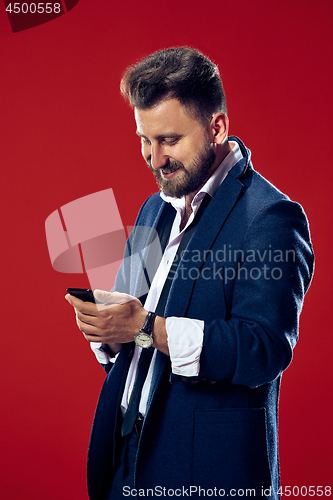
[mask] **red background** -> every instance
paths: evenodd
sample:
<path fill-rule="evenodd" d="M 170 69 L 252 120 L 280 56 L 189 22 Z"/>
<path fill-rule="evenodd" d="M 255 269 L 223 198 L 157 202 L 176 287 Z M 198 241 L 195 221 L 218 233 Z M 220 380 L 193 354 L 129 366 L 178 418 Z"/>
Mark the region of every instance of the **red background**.
<path fill-rule="evenodd" d="M 0 3 L 0 71 L 1 93 L 0 107 L 1 217 L 1 387 L 0 431 L 1 435 L 0 494 L 4 500 L 87 500 L 85 481 L 86 453 L 94 410 L 104 375 L 75 324 L 73 312 L 63 297 L 67 286 L 89 286 L 83 275 L 67 275 L 55 272 L 51 266 L 46 245 L 44 223 L 48 215 L 60 206 L 78 198 L 110 187 L 114 190 L 124 225 L 131 225 L 143 200 L 157 188 L 141 157 L 132 112 L 119 95 L 119 80 L 126 66 L 155 50 L 174 45 L 191 45 L 202 51 L 219 65 L 227 95 L 232 134 L 238 135 L 252 151 L 255 168 L 287 194 L 301 203 L 309 216 L 317 261 L 315 278 L 306 299 L 300 327 L 300 341 L 296 349 L 293 362 L 283 377 L 280 410 L 280 445 L 282 485 L 303 486 L 332 485 L 332 369 L 330 235 L 331 200 L 332 34 L 333 5 L 331 0 L 282 0 L 275 2 L 264 0 L 248 0 L 209 2 L 180 0 L 133 2 L 80 0 L 77 6 L 67 14 L 39 27 L 12 34 L 4 8 Z"/>

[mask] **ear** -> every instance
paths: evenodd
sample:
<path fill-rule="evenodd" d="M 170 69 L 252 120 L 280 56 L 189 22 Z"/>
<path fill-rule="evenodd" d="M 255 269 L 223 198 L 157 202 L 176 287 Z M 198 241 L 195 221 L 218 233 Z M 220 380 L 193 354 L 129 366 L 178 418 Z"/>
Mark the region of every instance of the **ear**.
<path fill-rule="evenodd" d="M 219 113 L 214 114 L 209 125 L 212 143 L 221 144 L 226 141 L 228 136 L 229 122 L 227 115 L 221 112 L 217 112 Z"/>

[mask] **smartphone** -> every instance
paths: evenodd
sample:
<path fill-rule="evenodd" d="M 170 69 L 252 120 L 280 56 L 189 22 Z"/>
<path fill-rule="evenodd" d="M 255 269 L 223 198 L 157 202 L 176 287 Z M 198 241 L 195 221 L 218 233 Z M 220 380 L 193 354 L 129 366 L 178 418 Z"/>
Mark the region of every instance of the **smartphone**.
<path fill-rule="evenodd" d="M 92 290 L 88 289 L 78 288 L 67 288 L 67 292 L 71 295 L 72 295 L 81 300 L 86 302 L 90 302 L 95 303 L 95 301 L 94 296 Z"/>

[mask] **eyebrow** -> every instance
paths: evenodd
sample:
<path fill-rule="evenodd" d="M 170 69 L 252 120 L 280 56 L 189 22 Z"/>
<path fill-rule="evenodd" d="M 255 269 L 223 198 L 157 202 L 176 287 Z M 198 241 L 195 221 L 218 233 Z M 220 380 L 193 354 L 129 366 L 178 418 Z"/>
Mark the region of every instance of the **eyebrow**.
<path fill-rule="evenodd" d="M 159 140 L 161 139 L 170 138 L 181 138 L 182 136 L 183 135 L 179 134 L 173 132 L 169 132 L 171 133 L 167 133 L 156 136 L 155 139 Z M 140 137 L 147 139 L 147 137 L 143 134 L 142 134 L 138 131 L 136 131 L 136 134 Z"/>

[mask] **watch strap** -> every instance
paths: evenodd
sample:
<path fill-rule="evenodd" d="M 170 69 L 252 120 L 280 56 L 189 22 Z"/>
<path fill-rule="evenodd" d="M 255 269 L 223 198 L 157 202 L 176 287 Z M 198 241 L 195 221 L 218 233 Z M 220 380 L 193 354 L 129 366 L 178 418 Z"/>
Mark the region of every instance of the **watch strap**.
<path fill-rule="evenodd" d="M 152 333 L 152 330 L 156 316 L 157 315 L 153 312 L 148 312 L 143 325 L 140 331 L 143 332 L 150 334 Z"/>

